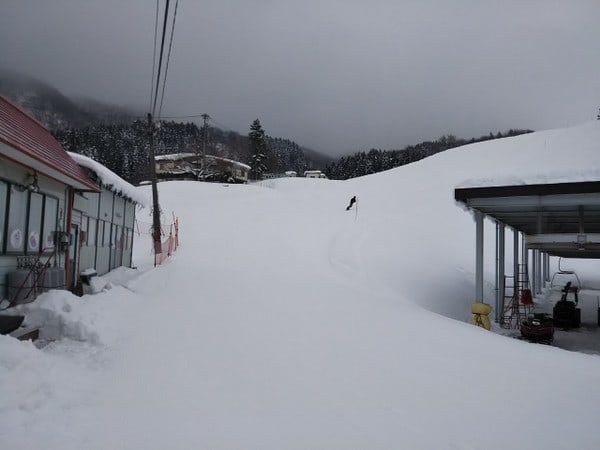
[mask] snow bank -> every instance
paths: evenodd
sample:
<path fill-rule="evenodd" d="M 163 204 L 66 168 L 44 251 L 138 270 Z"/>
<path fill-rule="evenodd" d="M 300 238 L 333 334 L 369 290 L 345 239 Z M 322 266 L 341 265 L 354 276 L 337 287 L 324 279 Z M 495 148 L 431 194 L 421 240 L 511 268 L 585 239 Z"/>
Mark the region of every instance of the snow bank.
<path fill-rule="evenodd" d="M 95 295 L 86 295 L 79 297 L 67 291 L 59 290 L 52 290 L 41 295 L 32 303 L 17 306 L 14 311 L 26 316 L 25 326 L 39 328 L 41 340 L 52 341 L 63 339 L 68 339 L 85 342 L 96 345 L 112 343 L 120 337 L 139 304 L 139 300 L 130 290 L 118 284 L 125 285 L 140 274 L 136 270 L 122 267 L 102 277 L 93 277 Z"/>

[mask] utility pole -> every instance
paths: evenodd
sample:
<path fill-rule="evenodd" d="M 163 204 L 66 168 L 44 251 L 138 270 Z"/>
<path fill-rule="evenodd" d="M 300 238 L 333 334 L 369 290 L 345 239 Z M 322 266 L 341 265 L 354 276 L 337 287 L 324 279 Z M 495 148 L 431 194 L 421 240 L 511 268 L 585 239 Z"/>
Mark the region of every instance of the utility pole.
<path fill-rule="evenodd" d="M 207 114 L 202 114 L 202 118 L 204 122 L 203 129 L 203 137 L 202 158 L 202 170 L 204 174 L 205 166 L 205 159 L 206 149 L 208 130 L 208 121 L 211 117 Z"/>
<path fill-rule="evenodd" d="M 153 238 L 155 255 L 162 253 L 160 218 L 160 209 L 158 196 L 155 155 L 155 144 L 154 140 L 155 128 L 151 112 L 148 114 L 149 143 L 150 163 L 150 170 L 152 186 L 152 198 L 153 204 L 152 208 L 153 214 L 153 229 L 152 234 Z M 156 263 L 156 257 L 155 259 L 155 265 Z"/>

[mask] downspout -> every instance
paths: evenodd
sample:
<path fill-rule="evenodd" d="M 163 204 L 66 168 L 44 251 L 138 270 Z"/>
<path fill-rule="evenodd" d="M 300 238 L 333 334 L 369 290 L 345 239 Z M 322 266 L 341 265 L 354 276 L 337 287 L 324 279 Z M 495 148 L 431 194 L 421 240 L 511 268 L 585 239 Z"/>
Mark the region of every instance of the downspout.
<path fill-rule="evenodd" d="M 98 255 L 98 239 L 100 218 L 101 194 L 99 191 L 98 196 L 97 208 L 95 216 L 95 223 L 94 250 L 94 264 L 93 268 L 97 271 Z M 102 185 L 101 188 L 102 190 Z"/>
<path fill-rule="evenodd" d="M 67 187 L 68 204 L 67 219 L 66 229 L 69 236 L 71 232 L 72 219 L 72 215 L 74 198 L 74 191 L 71 187 Z M 65 283 L 70 291 L 70 256 L 70 245 L 66 248 L 65 259 Z M 58 245 L 61 245 L 60 241 Z"/>

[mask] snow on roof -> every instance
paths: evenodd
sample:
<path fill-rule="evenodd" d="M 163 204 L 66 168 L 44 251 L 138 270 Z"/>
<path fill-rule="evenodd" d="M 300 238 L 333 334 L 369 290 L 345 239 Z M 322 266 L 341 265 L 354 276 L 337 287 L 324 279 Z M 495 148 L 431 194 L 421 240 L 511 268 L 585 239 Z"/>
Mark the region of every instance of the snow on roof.
<path fill-rule="evenodd" d="M 471 144 L 434 155 L 437 158 L 448 159 L 450 165 L 465 164 L 467 168 L 471 165 L 470 160 L 484 153 L 488 163 L 471 172 L 475 176 L 459 183 L 456 188 L 469 188 L 516 185 L 534 185 L 591 182 L 600 181 L 600 169 L 598 147 L 600 132 L 600 121 L 596 120 L 569 128 L 542 131 L 519 136 Z M 507 167 L 506 161 L 515 162 Z"/>
<path fill-rule="evenodd" d="M 113 172 L 101 164 L 88 157 L 76 153 L 68 152 L 69 156 L 75 160 L 80 166 L 90 169 L 98 176 L 104 186 L 111 188 L 111 190 L 124 196 L 143 206 L 146 206 L 150 204 L 149 199 L 132 185 L 121 178 Z"/>
<path fill-rule="evenodd" d="M 234 165 L 251 170 L 250 166 L 235 160 L 230 159 L 217 156 L 210 155 L 206 155 L 206 157 L 216 159 L 223 161 L 228 162 Z"/>
<path fill-rule="evenodd" d="M 568 169 L 560 171 L 556 171 L 545 173 L 528 173 L 517 176 L 513 175 L 493 177 L 493 178 L 469 179 L 460 183 L 457 188 L 491 187 L 504 186 L 529 185 L 570 183 L 574 183 L 596 181 L 600 181 L 600 168 L 572 170 Z"/>
<path fill-rule="evenodd" d="M 179 160 L 190 157 L 196 156 L 196 154 L 194 153 L 173 153 L 175 154 L 171 154 L 159 155 L 155 156 L 155 161 L 164 160 Z"/>
<path fill-rule="evenodd" d="M 155 161 L 171 161 L 182 160 L 186 158 L 195 157 L 200 155 L 193 153 L 176 153 L 172 154 L 161 155 L 155 156 Z M 241 162 L 230 159 L 212 155 L 205 155 L 206 158 L 213 159 L 221 160 L 246 169 L 250 171 L 251 167 Z"/>

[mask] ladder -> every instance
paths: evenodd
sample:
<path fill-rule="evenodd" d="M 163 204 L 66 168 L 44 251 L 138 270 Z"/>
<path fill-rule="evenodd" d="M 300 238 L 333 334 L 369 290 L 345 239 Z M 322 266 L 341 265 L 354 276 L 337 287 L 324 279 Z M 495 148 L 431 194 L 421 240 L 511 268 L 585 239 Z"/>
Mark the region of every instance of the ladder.
<path fill-rule="evenodd" d="M 530 287 L 527 265 L 520 264 L 518 267 L 518 276 L 515 283 L 515 276 L 505 275 L 504 280 L 504 309 L 501 318 L 500 324 L 502 328 L 509 329 L 515 329 L 520 328 L 522 322 L 531 313 L 532 305 L 528 304 L 523 304 L 522 300 L 524 291 Z"/>

